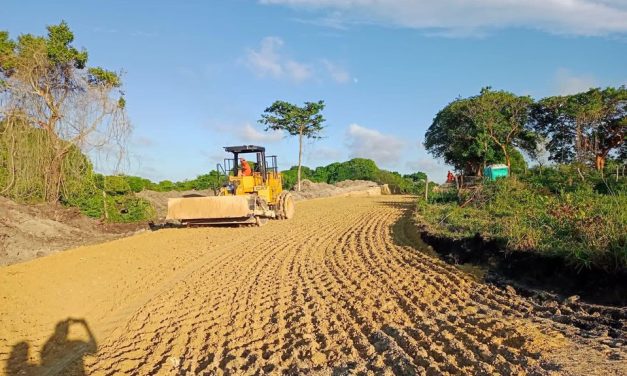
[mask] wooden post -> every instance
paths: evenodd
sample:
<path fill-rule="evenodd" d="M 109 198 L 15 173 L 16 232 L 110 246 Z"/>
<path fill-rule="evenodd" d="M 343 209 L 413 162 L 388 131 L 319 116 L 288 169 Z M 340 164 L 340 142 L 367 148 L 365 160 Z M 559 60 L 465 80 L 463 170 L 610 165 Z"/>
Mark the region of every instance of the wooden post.
<path fill-rule="evenodd" d="M 429 181 L 428 176 L 426 176 L 425 183 L 425 202 L 428 202 L 428 187 Z"/>
<path fill-rule="evenodd" d="M 103 193 L 103 200 L 104 214 L 105 220 L 108 220 L 109 216 L 108 217 L 108 212 L 106 200 L 107 200 L 106 192 L 103 188 L 102 195 Z"/>

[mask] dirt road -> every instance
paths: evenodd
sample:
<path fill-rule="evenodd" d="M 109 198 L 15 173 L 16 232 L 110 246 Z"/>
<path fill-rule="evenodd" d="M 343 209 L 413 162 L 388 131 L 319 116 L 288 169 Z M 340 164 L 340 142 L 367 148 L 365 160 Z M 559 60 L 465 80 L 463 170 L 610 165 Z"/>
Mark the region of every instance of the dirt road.
<path fill-rule="evenodd" d="M 627 369 L 623 330 L 610 346 L 604 344 L 605 337 L 585 339 L 567 325 L 540 316 L 540 308 L 527 299 L 475 281 L 457 269 L 411 248 L 413 235 L 405 226 L 412 199 L 385 196 L 376 198 L 336 198 L 299 202 L 295 220 L 272 222 L 261 228 L 224 228 L 168 229 L 77 249 L 0 269 L 0 365 L 6 374 L 87 374 L 104 375 L 129 374 L 141 375 L 260 374 L 402 374 L 620 374 Z"/>

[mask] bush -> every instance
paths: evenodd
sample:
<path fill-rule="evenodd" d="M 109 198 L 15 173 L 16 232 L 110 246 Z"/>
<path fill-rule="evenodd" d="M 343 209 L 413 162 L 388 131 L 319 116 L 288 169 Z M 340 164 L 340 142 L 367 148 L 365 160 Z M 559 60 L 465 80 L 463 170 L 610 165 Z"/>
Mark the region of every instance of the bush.
<path fill-rule="evenodd" d="M 611 271 L 624 270 L 627 266 L 627 214 L 624 209 L 627 205 L 627 195 L 600 193 L 588 184 L 562 184 L 566 181 L 557 171 L 547 170 L 541 179 L 534 177 L 500 179 L 494 182 L 486 183 L 475 191 L 465 193 L 459 201 L 453 198 L 454 191 L 433 195 L 428 203 L 421 202 L 417 208 L 425 220 L 434 225 L 435 230 L 456 238 L 471 237 L 478 233 L 487 238 L 496 240 L 511 251 L 533 251 L 561 257 L 578 268 L 595 267 Z M 458 204 L 467 201 L 471 199 L 464 208 Z M 538 183 L 543 180 L 547 185 Z"/>
<path fill-rule="evenodd" d="M 106 219 L 110 222 L 133 222 L 150 220 L 154 218 L 156 213 L 150 202 L 134 196 L 130 194 L 122 195 L 109 195 L 103 194 L 103 191 L 95 191 L 80 197 L 76 197 L 71 200 L 65 202 L 65 204 L 76 207 L 85 215 L 93 218 Z"/>
<path fill-rule="evenodd" d="M 124 195 L 131 192 L 131 188 L 124 176 L 107 176 L 104 180 L 104 190 L 110 195 Z"/>
<path fill-rule="evenodd" d="M 152 219 L 156 216 L 155 210 L 149 202 L 140 198 L 132 196 L 107 196 L 107 211 L 110 221 L 115 222 L 133 222 L 144 221 Z"/>
<path fill-rule="evenodd" d="M 126 181 L 131 191 L 136 193 L 140 192 L 145 189 L 147 189 L 153 185 L 153 184 L 150 180 L 143 178 L 135 176 L 123 176 Z"/>

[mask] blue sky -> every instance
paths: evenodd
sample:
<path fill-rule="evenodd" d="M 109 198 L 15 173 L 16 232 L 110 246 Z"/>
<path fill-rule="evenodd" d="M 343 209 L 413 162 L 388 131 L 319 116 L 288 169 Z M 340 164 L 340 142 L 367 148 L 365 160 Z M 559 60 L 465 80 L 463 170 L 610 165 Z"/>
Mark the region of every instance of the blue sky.
<path fill-rule="evenodd" d="M 576 92 L 592 86 L 618 86 L 627 83 L 627 2 L 622 0 L 520 0 L 505 3 L 491 0 L 459 1 L 390 0 L 386 2 L 367 0 L 157 1 L 28 1 L 4 0 L 0 15 L 0 29 L 8 30 L 13 38 L 22 33 L 44 34 L 46 26 L 66 19 L 75 34 L 75 46 L 89 50 L 89 64 L 123 72 L 128 112 L 134 126 L 126 172 L 158 180 L 182 180 L 209 171 L 225 156 L 221 146 L 243 144 L 264 144 L 270 153 L 278 155 L 282 169 L 297 163 L 297 140 L 265 132 L 257 122 L 264 109 L 277 99 L 298 103 L 323 99 L 327 103 L 325 139 L 305 144 L 305 165 L 312 167 L 354 157 L 372 158 L 383 168 L 402 172 L 425 171 L 437 182 L 445 179 L 447 167 L 431 157 L 421 147 L 423 136 L 437 111 L 458 96 L 471 96 L 485 86 L 537 97 Z M 96 167 L 106 171 L 106 162 Z"/>

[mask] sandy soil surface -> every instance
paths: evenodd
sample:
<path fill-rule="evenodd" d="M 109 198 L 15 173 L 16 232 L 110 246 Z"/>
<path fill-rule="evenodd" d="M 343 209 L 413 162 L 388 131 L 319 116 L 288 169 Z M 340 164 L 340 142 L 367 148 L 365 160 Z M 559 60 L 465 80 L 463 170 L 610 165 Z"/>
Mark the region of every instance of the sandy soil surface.
<path fill-rule="evenodd" d="M 411 217 L 412 198 L 381 196 L 357 198 L 333 198 L 298 202 L 296 217 L 289 221 L 273 221 L 263 227 L 167 229 L 58 253 L 48 257 L 0 268 L 0 374 L 79 374 L 110 375 L 317 374 L 332 375 L 357 374 L 439 375 L 452 374 L 542 374 L 621 375 L 627 370 L 624 326 L 606 325 L 600 316 L 593 331 L 574 325 L 565 312 L 546 315 L 548 309 L 512 292 L 477 282 L 461 271 L 413 248 L 416 236 L 402 225 Z"/>

